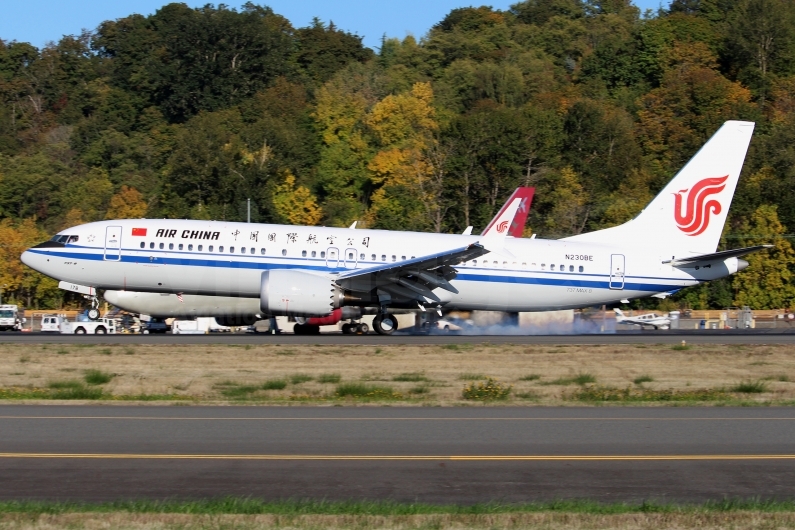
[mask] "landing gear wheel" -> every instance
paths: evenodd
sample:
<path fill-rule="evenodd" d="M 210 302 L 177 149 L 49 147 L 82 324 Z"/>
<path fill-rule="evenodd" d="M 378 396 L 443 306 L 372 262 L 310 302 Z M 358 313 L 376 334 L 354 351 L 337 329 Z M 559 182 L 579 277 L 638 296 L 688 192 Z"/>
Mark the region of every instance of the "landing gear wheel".
<path fill-rule="evenodd" d="M 351 324 L 350 324 L 347 323 L 342 325 L 342 333 L 345 334 L 350 334 L 353 332 Z"/>
<path fill-rule="evenodd" d="M 100 315 L 100 313 L 98 309 L 97 308 L 93 308 L 87 311 L 88 319 L 95 320 L 99 319 Z"/>
<path fill-rule="evenodd" d="M 369 327 L 366 323 L 362 323 L 357 326 L 357 333 L 359 334 L 366 335 L 369 331 Z"/>
<path fill-rule="evenodd" d="M 385 315 L 377 315 L 373 321 L 373 328 L 378 334 L 385 335 L 390 335 L 398 329 L 398 323 L 396 317 L 390 313 Z"/>

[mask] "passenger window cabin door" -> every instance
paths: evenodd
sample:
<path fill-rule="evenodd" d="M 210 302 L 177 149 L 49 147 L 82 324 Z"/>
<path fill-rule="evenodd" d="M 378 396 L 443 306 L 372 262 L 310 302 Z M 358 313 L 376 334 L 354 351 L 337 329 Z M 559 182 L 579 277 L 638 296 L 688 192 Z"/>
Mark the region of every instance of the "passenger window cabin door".
<path fill-rule="evenodd" d="M 121 240 L 122 228 L 119 226 L 110 226 L 106 228 L 104 256 L 104 260 L 115 261 L 120 261 Z"/>
<path fill-rule="evenodd" d="M 620 290 L 624 289 L 625 281 L 625 255 L 613 254 L 611 257 L 611 265 L 609 281 L 609 288 L 615 290 Z"/>
<path fill-rule="evenodd" d="M 353 248 L 348 248 L 345 250 L 344 263 L 344 267 L 351 269 L 355 269 L 358 263 L 357 250 Z"/>
<path fill-rule="evenodd" d="M 339 253 L 338 249 L 333 247 L 328 247 L 326 255 L 326 263 L 327 267 L 332 268 L 337 268 L 339 264 Z"/>

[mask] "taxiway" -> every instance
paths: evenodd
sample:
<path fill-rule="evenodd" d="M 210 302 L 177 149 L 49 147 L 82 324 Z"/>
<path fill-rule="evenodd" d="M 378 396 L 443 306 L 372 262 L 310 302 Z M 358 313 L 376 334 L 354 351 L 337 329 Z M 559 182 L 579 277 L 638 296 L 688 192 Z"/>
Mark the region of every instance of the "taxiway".
<path fill-rule="evenodd" d="M 98 501 L 139 498 L 205 498 L 231 495 L 261 498 L 370 499 L 440 503 L 519 502 L 585 497 L 603 502 L 655 500 L 693 502 L 730 497 L 792 498 L 795 491 L 795 411 L 787 408 L 473 408 L 160 407 L 90 406 L 0 406 L 0 498 Z"/>

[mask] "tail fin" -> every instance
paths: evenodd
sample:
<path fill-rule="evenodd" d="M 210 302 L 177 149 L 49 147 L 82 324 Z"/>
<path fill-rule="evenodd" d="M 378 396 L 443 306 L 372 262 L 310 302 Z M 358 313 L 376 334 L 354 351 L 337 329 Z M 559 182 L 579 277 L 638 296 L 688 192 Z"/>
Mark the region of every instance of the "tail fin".
<path fill-rule="evenodd" d="M 681 255 L 695 253 L 712 253 L 716 250 L 754 129 L 754 122 L 727 121 L 639 215 L 627 223 L 616 227 L 566 238 L 571 241 L 613 244 L 620 242 L 629 245 L 659 249 L 662 254 Z"/>
<path fill-rule="evenodd" d="M 493 229 L 499 230 L 501 226 L 506 226 L 502 230 L 508 229 L 507 235 L 514 237 L 522 237 L 528 215 L 534 194 L 535 188 L 531 187 L 519 187 L 512 194 L 500 210 L 483 231 L 481 235 L 485 236 Z M 522 200 L 514 216 L 509 223 L 503 225 L 504 220 L 497 224 L 498 221 L 515 198 L 521 198 Z"/>
<path fill-rule="evenodd" d="M 624 319 L 624 315 L 622 311 L 623 310 L 617 309 L 619 308 L 615 308 L 613 309 L 616 315 L 617 321 L 620 321 Z"/>

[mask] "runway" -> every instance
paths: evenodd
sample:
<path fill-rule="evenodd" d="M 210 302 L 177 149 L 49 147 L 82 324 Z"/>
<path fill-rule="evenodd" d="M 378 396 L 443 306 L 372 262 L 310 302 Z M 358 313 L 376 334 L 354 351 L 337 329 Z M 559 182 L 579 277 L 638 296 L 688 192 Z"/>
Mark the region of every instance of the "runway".
<path fill-rule="evenodd" d="M 439 503 L 522 502 L 585 497 L 604 502 L 653 500 L 694 502 L 731 497 L 792 498 L 795 492 L 795 410 L 785 408 L 558 408 L 224 407 L 33 406 L 0 406 L 0 498 L 101 501 L 137 498 L 206 498 L 232 495 L 267 499 L 308 498 L 338 500 L 365 499 Z"/>
<path fill-rule="evenodd" d="M 462 335 L 452 334 L 416 335 L 400 334 L 384 336 L 374 334 L 360 335 L 325 334 L 304 336 L 288 334 L 279 335 L 234 333 L 220 333 L 205 335 L 177 335 L 165 334 L 142 335 L 136 334 L 98 335 L 69 335 L 38 333 L 0 333 L 0 343 L 65 344 L 225 344 L 244 345 L 248 344 L 299 345 L 435 345 L 458 344 L 539 344 L 598 345 L 621 344 L 679 344 L 683 340 L 690 344 L 795 344 L 795 332 L 785 332 L 773 330 L 687 331 L 668 331 L 621 332 L 612 334 L 550 335 Z"/>

